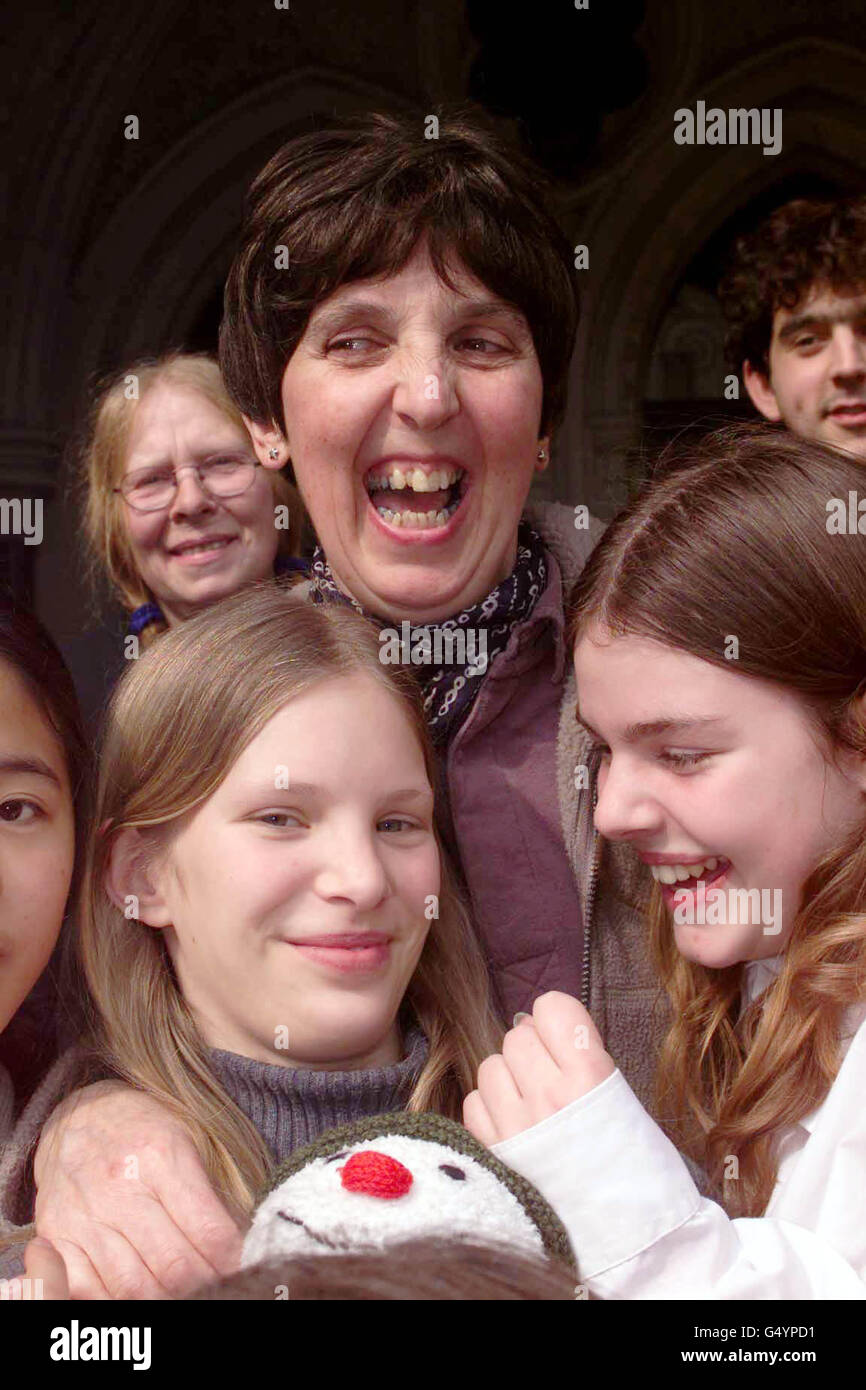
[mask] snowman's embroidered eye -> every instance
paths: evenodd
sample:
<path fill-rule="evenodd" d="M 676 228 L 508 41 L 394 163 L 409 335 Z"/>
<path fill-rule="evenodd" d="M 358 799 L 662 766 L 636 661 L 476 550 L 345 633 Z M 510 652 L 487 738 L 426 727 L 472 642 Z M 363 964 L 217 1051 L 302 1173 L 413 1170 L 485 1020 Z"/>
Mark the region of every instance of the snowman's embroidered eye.
<path fill-rule="evenodd" d="M 348 1151 L 342 1151 L 328 1157 L 325 1161 L 326 1164 L 332 1163 L 340 1159 L 347 1157 Z"/>
<path fill-rule="evenodd" d="M 466 1173 L 458 1167 L 447 1164 L 441 1164 L 438 1168 L 454 1180 L 466 1180 Z"/>

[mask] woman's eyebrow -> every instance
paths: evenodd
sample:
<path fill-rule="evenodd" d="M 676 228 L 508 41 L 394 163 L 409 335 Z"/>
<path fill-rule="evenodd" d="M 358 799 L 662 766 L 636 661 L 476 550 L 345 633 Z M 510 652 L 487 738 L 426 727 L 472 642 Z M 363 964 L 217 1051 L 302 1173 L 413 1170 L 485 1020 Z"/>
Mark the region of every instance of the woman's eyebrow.
<path fill-rule="evenodd" d="M 59 787 L 63 786 L 60 778 L 50 766 L 40 758 L 35 756 L 27 757 L 0 754 L 0 776 L 5 774 L 18 775 L 33 775 L 43 777 L 51 781 Z"/>
<path fill-rule="evenodd" d="M 188 461 L 205 462 L 230 455 L 254 455 L 252 444 L 236 439 L 232 442 L 227 441 L 223 444 L 209 444 L 205 447 L 188 450 Z M 128 461 L 135 466 L 128 471 L 134 472 L 150 470 L 163 467 L 173 469 L 174 461 L 163 454 L 150 455 L 138 453 L 131 453 Z"/>
<path fill-rule="evenodd" d="M 339 325 L 355 319 L 380 320 L 388 318 L 391 312 L 387 307 L 375 301 L 359 299 L 348 299 L 314 313 L 308 326 L 315 331 L 331 331 Z"/>
<path fill-rule="evenodd" d="M 493 299 L 486 300 L 466 300 L 461 304 L 458 311 L 459 317 L 497 317 L 506 319 L 528 331 L 528 324 L 524 315 L 519 309 L 503 300 Z"/>
<path fill-rule="evenodd" d="M 388 319 L 393 311 L 377 301 L 361 299 L 348 299 L 340 303 L 322 309 L 310 319 L 310 328 L 317 332 L 323 331 L 328 332 L 348 321 L 363 319 L 370 321 L 380 321 Z M 502 318 L 528 332 L 528 323 L 520 310 L 504 301 L 496 299 L 467 299 L 461 298 L 454 308 L 454 317 L 463 320 L 470 318 Z"/>

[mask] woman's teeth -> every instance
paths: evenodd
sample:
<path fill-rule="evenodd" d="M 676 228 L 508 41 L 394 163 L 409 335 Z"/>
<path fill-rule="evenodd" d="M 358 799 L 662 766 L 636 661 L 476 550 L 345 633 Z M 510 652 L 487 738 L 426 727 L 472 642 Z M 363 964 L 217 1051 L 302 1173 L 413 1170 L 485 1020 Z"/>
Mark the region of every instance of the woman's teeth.
<path fill-rule="evenodd" d="M 461 479 L 464 470 L 456 467 L 448 467 L 426 473 L 419 468 L 404 469 L 394 465 L 388 473 L 376 477 L 368 481 L 367 489 L 370 493 L 383 489 L 402 490 L 408 487 L 415 492 L 428 493 L 448 489 Z"/>
<path fill-rule="evenodd" d="M 395 512 L 386 507 L 376 507 L 378 514 L 389 524 L 409 529 L 413 528 L 427 528 L 444 526 L 459 506 L 458 502 L 451 504 L 448 508 L 437 511 L 420 512 L 410 511 Z"/>
<path fill-rule="evenodd" d="M 202 553 L 216 549 L 223 548 L 231 543 L 230 539 L 216 539 L 203 542 L 199 544 L 175 548 L 174 553 L 185 555 Z"/>
<path fill-rule="evenodd" d="M 666 885 L 671 885 L 679 881 L 684 881 L 692 878 L 698 879 L 706 872 L 713 872 L 721 861 L 716 857 L 711 857 L 703 861 L 699 861 L 687 865 L 675 864 L 650 865 L 651 874 L 656 881 Z"/>
<path fill-rule="evenodd" d="M 457 491 L 465 470 L 455 466 L 449 466 L 427 472 L 422 469 L 392 465 L 387 473 L 379 474 L 366 480 L 367 491 L 378 514 L 387 524 L 405 529 L 433 529 L 445 526 L 460 505 L 461 497 Z M 396 503 L 395 493 L 404 493 L 406 502 L 411 494 L 429 495 L 437 494 L 436 500 L 439 505 L 416 510 Z"/>

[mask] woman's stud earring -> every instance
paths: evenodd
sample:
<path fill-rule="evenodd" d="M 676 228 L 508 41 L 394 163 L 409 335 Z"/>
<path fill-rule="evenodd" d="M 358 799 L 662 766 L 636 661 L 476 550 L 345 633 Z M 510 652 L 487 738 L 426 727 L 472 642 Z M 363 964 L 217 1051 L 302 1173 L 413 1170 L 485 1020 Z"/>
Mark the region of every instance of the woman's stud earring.
<path fill-rule="evenodd" d="M 279 456 L 279 449 L 275 447 L 271 447 L 268 451 L 269 458 L 273 460 L 277 459 Z"/>
<path fill-rule="evenodd" d="M 538 461 L 541 462 L 545 461 L 547 456 L 545 449 L 541 448 L 538 452 L 537 457 Z"/>

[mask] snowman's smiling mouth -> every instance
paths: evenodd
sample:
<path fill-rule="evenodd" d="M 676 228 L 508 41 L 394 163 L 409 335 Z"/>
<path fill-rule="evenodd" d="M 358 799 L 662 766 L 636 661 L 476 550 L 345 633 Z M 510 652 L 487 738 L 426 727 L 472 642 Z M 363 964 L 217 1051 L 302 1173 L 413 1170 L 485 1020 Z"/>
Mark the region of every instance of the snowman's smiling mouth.
<path fill-rule="evenodd" d="M 345 1244 L 337 1243 L 332 1241 L 328 1238 L 314 1231 L 302 1220 L 281 1210 L 277 1214 L 281 1218 L 290 1223 L 300 1226 L 305 1232 L 309 1236 L 314 1240 L 332 1250 L 344 1250 L 348 1248 Z"/>

